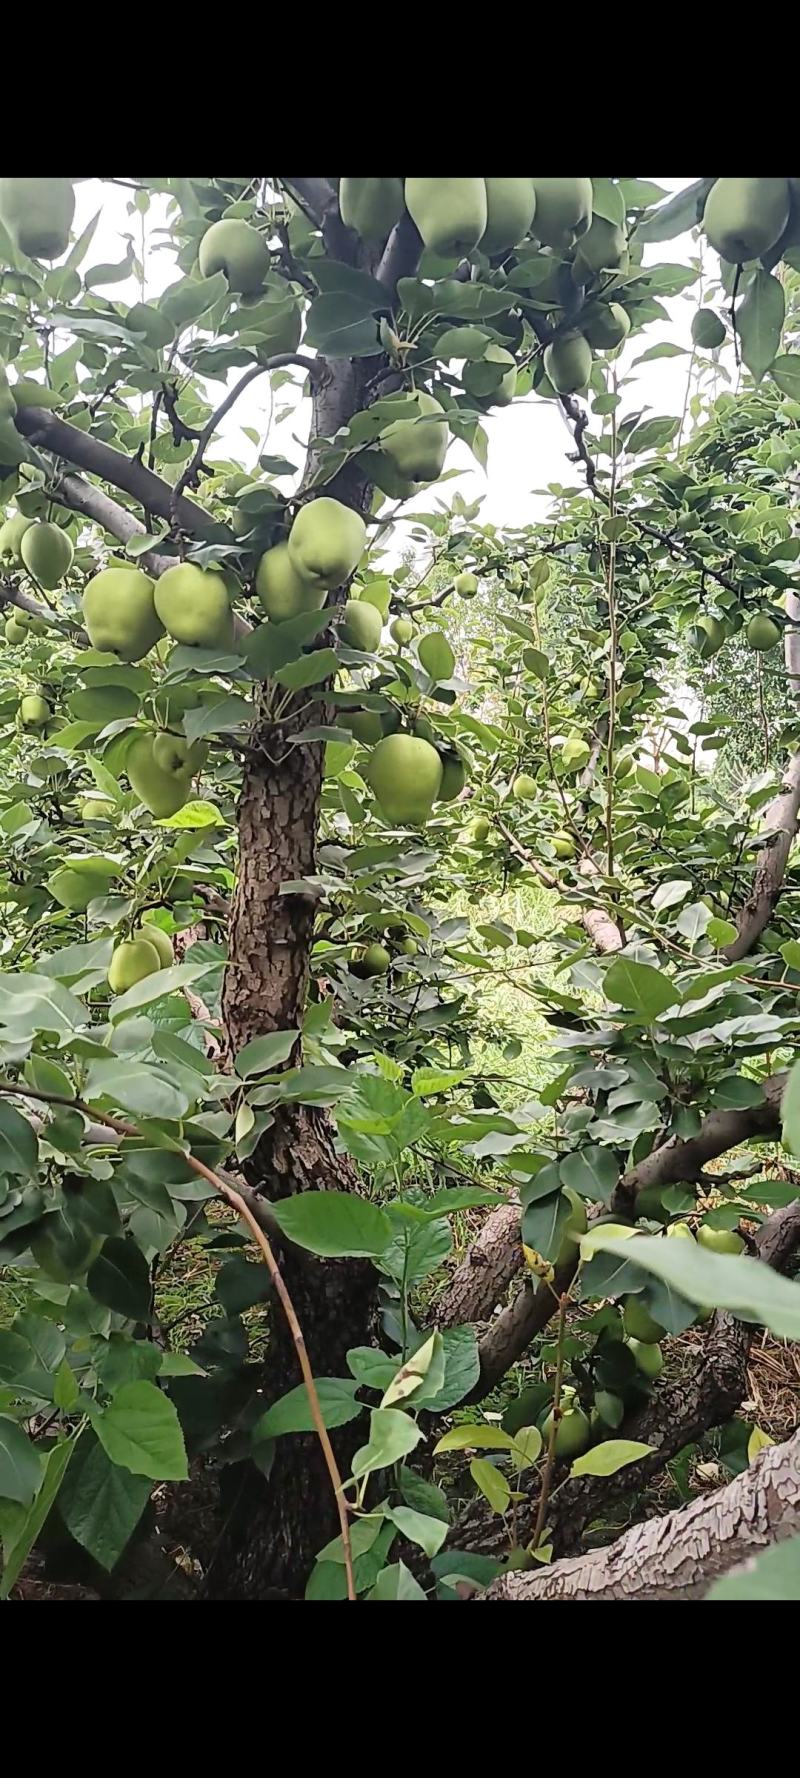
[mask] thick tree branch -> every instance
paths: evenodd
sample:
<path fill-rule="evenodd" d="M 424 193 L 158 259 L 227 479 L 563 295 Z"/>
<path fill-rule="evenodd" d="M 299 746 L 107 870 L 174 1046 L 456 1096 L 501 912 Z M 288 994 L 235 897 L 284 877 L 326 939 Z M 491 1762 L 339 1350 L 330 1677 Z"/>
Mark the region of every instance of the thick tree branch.
<path fill-rule="evenodd" d="M 151 515 L 171 521 L 173 487 L 138 460 L 76 428 L 44 408 L 20 408 L 15 415 L 16 429 L 33 444 L 49 451 L 128 494 Z M 204 535 L 216 525 L 213 516 L 185 497 L 180 500 L 177 512 L 178 522 L 185 531 Z"/>
<path fill-rule="evenodd" d="M 10 582 L 0 580 L 0 609 L 12 605 L 45 623 L 50 627 L 70 636 L 82 638 L 86 641 L 85 633 L 80 626 L 41 604 Z"/>
<path fill-rule="evenodd" d="M 311 221 L 321 228 L 331 209 L 339 207 L 335 189 L 327 178 L 296 178 L 279 176 L 279 181 L 295 200 Z"/>
<path fill-rule="evenodd" d="M 423 249 L 423 241 L 409 214 L 405 212 L 390 234 L 376 272 L 376 278 L 386 287 L 391 303 L 395 301 L 398 281 L 402 278 L 412 276 L 418 265 Z"/>
<path fill-rule="evenodd" d="M 612 1200 L 612 1209 L 630 1212 L 639 1193 L 646 1188 L 697 1181 L 709 1161 L 755 1137 L 774 1138 L 781 1134 L 781 1101 L 787 1078 L 786 1073 L 779 1073 L 762 1082 L 763 1098 L 760 1103 L 748 1108 L 711 1111 L 705 1118 L 697 1135 L 687 1139 L 672 1137 L 622 1177 Z"/>
<path fill-rule="evenodd" d="M 743 1474 L 717 1493 L 700 1498 L 687 1507 L 636 1525 L 615 1543 L 577 1559 L 561 1561 L 544 1570 L 516 1572 L 500 1577 L 481 1597 L 486 1600 L 658 1600 L 703 1598 L 712 1582 L 762 1550 L 800 1532 L 800 1432 L 785 1444 L 765 1449 Z"/>
<path fill-rule="evenodd" d="M 75 474 L 68 474 L 54 478 L 52 485 L 54 497 L 61 503 L 89 519 L 125 545 L 131 538 L 145 535 L 145 526 L 135 515 L 115 501 L 102 490 Z M 143 566 L 151 574 L 157 577 L 175 563 L 176 558 L 154 551 L 149 551 L 137 558 L 137 565 Z"/>

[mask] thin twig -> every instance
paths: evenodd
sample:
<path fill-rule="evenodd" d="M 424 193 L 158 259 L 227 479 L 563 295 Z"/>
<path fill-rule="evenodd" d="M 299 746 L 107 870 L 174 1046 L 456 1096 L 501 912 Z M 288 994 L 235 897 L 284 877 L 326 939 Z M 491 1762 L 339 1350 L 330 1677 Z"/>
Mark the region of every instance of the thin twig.
<path fill-rule="evenodd" d="M 549 1500 L 556 1457 L 556 1441 L 561 1418 L 561 1399 L 564 1357 L 563 1353 L 566 1312 L 569 1296 L 568 1291 L 562 1293 L 559 1299 L 559 1311 L 557 1333 L 557 1351 L 553 1406 L 547 1453 L 533 1538 L 531 1547 L 534 1552 L 538 1549 L 544 1529 L 546 1512 Z"/>
<path fill-rule="evenodd" d="M 348 1515 L 342 1479 L 324 1420 L 302 1330 L 288 1289 L 268 1239 L 241 1193 L 189 1152 L 185 1156 L 186 1162 L 194 1172 L 203 1177 L 236 1212 L 248 1227 L 263 1256 L 292 1336 L 308 1398 L 312 1416 L 334 1492 L 341 1531 L 348 1600 L 356 1600 Z M 141 1134 L 135 1126 L 88 1106 L 79 1098 L 39 1091 L 10 1082 L 0 1081 L 0 1093 L 69 1107 L 123 1136 L 137 1138 Z"/>
<path fill-rule="evenodd" d="M 177 504 L 188 485 L 194 486 L 201 468 L 205 451 L 215 431 L 249 384 L 266 372 L 292 365 L 300 365 L 310 377 L 317 368 L 315 360 L 302 354 L 289 352 L 276 354 L 257 364 L 250 366 L 227 393 L 223 400 L 214 411 L 198 436 L 198 440 L 193 456 L 182 472 L 173 490 L 172 507 L 174 516 L 177 511 Z"/>

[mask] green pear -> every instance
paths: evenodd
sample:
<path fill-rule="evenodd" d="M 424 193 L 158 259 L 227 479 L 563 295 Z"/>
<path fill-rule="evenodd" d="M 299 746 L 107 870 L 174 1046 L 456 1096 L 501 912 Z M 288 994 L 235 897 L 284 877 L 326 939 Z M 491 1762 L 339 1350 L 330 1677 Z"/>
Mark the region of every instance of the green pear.
<path fill-rule="evenodd" d="M 721 317 L 709 308 L 700 308 L 692 320 L 691 333 L 693 342 L 700 350 L 716 350 L 723 344 L 726 338 L 726 329 Z"/>
<path fill-rule="evenodd" d="M 738 1255 L 745 1251 L 745 1243 L 741 1235 L 734 1230 L 723 1228 L 718 1228 L 702 1222 L 697 1231 L 697 1243 L 709 1251 L 723 1254 Z"/>
<path fill-rule="evenodd" d="M 165 633 L 155 607 L 153 581 L 141 570 L 124 567 L 108 567 L 88 581 L 83 594 L 82 607 L 85 626 L 93 647 L 104 652 L 114 653 L 127 663 L 141 660 Z"/>
<path fill-rule="evenodd" d="M 404 646 L 412 640 L 416 632 L 416 627 L 410 619 L 399 617 L 390 625 L 390 634 L 393 640 L 400 646 Z"/>
<path fill-rule="evenodd" d="M 561 830 L 552 835 L 551 843 L 556 857 L 561 860 L 570 860 L 576 857 L 576 847 L 574 839 L 565 831 Z"/>
<path fill-rule="evenodd" d="M 784 231 L 789 217 L 790 191 L 788 180 L 784 178 L 757 178 L 753 179 L 718 179 L 707 197 L 703 219 L 703 227 L 710 245 L 729 263 L 740 264 L 768 253 Z"/>
<path fill-rule="evenodd" d="M 473 818 L 465 830 L 465 836 L 469 842 L 473 842 L 477 844 L 483 844 L 489 836 L 491 829 L 491 823 L 488 817 L 480 815 Z"/>
<path fill-rule="evenodd" d="M 344 606 L 340 631 L 342 639 L 349 647 L 367 652 L 375 652 L 379 648 L 383 626 L 381 616 L 373 605 L 357 600 L 348 600 Z"/>
<path fill-rule="evenodd" d="M 217 571 L 204 569 L 193 563 L 182 563 L 167 570 L 156 584 L 154 599 L 156 614 L 170 636 L 183 645 L 211 649 L 229 649 L 233 642 L 233 616 L 224 576 Z"/>
<path fill-rule="evenodd" d="M 363 960 L 365 971 L 368 976 L 383 975 L 387 973 L 391 965 L 391 957 L 389 951 L 381 944 L 376 942 L 368 945 L 364 953 Z"/>
<path fill-rule="evenodd" d="M 365 710 L 349 710 L 342 713 L 341 722 L 362 745 L 375 745 L 383 738 L 384 731 L 380 712 Z"/>
<path fill-rule="evenodd" d="M 144 978 L 161 970 L 161 961 L 157 950 L 144 935 L 138 935 L 132 939 L 120 943 L 113 952 L 107 976 L 109 986 L 113 994 L 123 994 Z"/>
<path fill-rule="evenodd" d="M 580 1406 L 570 1404 L 560 1416 L 555 1434 L 555 1455 L 561 1460 L 573 1459 L 585 1452 L 591 1442 L 591 1429 L 590 1420 Z M 542 1436 L 547 1450 L 554 1423 L 554 1410 L 550 1410 L 542 1425 Z"/>
<path fill-rule="evenodd" d="M 382 433 L 379 442 L 381 453 L 405 481 L 424 483 L 436 480 L 441 473 L 449 440 L 449 433 L 442 407 L 426 390 L 404 396 L 397 402 L 398 418 L 392 421 Z"/>
<path fill-rule="evenodd" d="M 83 822 L 92 822 L 102 820 L 109 820 L 116 814 L 116 806 L 110 799 L 88 798 L 81 804 L 80 813 Z"/>
<path fill-rule="evenodd" d="M 583 274 L 598 274 L 603 271 L 616 270 L 624 266 L 628 250 L 626 233 L 623 228 L 599 215 L 594 215 L 589 228 L 579 241 L 575 258 L 575 270 L 578 281 L 585 281 Z"/>
<path fill-rule="evenodd" d="M 437 800 L 442 803 L 451 803 L 459 797 L 466 783 L 467 773 L 464 761 L 456 753 L 444 756 L 441 787 Z"/>
<path fill-rule="evenodd" d="M 537 796 L 537 786 L 535 781 L 529 774 L 520 774 L 514 781 L 512 792 L 515 799 L 521 801 L 531 800 Z"/>
<path fill-rule="evenodd" d="M 191 794 L 192 772 L 185 765 L 179 770 L 165 769 L 154 757 L 154 742 L 156 738 L 151 734 L 141 733 L 132 744 L 125 755 L 125 769 L 133 791 L 156 819 L 164 819 L 174 814 L 188 801 Z"/>
<path fill-rule="evenodd" d="M 68 178 L 0 178 L 0 216 L 18 250 L 31 257 L 52 259 L 60 257 L 68 246 L 75 205 L 73 186 Z"/>
<path fill-rule="evenodd" d="M 255 577 L 255 585 L 263 610 L 272 622 L 279 623 L 295 617 L 304 612 L 321 609 L 327 597 L 327 587 L 299 572 L 290 554 L 288 542 L 283 541 L 266 551 L 260 558 Z"/>
<path fill-rule="evenodd" d="M 460 598 L 469 600 L 475 597 L 478 591 L 478 579 L 472 571 L 463 571 L 456 575 L 453 584 L 453 589 Z"/>
<path fill-rule="evenodd" d="M 543 246 L 564 249 L 571 247 L 577 236 L 586 232 L 591 221 L 593 198 L 592 180 L 588 178 L 542 179 L 535 178 L 532 182 L 535 194 L 534 233 Z"/>
<path fill-rule="evenodd" d="M 21 723 L 24 729 L 34 730 L 46 727 L 52 717 L 52 710 L 47 701 L 40 695 L 31 694 L 23 697 L 20 702 L 19 713 Z"/>
<path fill-rule="evenodd" d="M 440 755 L 428 741 L 405 733 L 398 733 L 386 737 L 376 746 L 370 758 L 366 774 L 370 786 L 386 820 L 395 826 L 420 826 L 426 823 L 440 791 L 443 773 Z"/>
<path fill-rule="evenodd" d="M 487 178 L 485 182 L 487 202 L 487 224 L 480 242 L 481 251 L 490 257 L 515 247 L 528 233 L 534 219 L 536 196 L 531 178 Z"/>
<path fill-rule="evenodd" d="M 207 756 L 207 745 L 200 740 L 190 743 L 183 734 L 176 734 L 167 730 L 161 730 L 155 734 L 153 741 L 153 759 L 158 768 L 170 773 L 187 773 L 193 778 L 204 766 Z"/>
<path fill-rule="evenodd" d="M 22 562 L 36 582 L 45 590 L 53 590 L 68 572 L 72 564 L 74 553 L 72 541 L 65 531 L 55 524 L 42 522 L 30 526 L 22 536 L 20 551 Z"/>
<path fill-rule="evenodd" d="M 4 626 L 4 633 L 6 641 L 13 645 L 19 644 L 28 633 L 28 627 L 19 621 L 19 617 L 13 616 L 7 619 Z"/>
<path fill-rule="evenodd" d="M 515 357 L 507 349 L 489 343 L 482 359 L 466 363 L 462 375 L 463 387 L 475 397 L 485 401 L 488 405 L 505 406 L 511 402 L 516 391 L 517 367 Z"/>
<path fill-rule="evenodd" d="M 339 188 L 339 205 L 342 221 L 368 243 L 382 244 L 405 211 L 403 184 L 402 178 L 341 178 Z"/>
<path fill-rule="evenodd" d="M 651 1316 L 643 1302 L 635 1294 L 628 1296 L 625 1300 L 623 1312 L 623 1327 L 627 1336 L 643 1344 L 657 1344 L 665 1337 L 667 1330 Z"/>
<path fill-rule="evenodd" d="M 203 277 L 210 277 L 218 272 L 223 272 L 233 294 L 250 295 L 261 289 L 270 269 L 270 255 L 262 235 L 243 219 L 224 219 L 211 225 L 201 239 L 198 256 L 199 268 Z"/>
<path fill-rule="evenodd" d="M 143 335 L 145 344 L 151 351 L 158 351 L 171 344 L 175 336 L 175 325 L 168 317 L 152 305 L 141 302 L 134 305 L 129 309 L 125 318 L 125 326 L 130 332 Z"/>
<path fill-rule="evenodd" d="M 288 542 L 291 560 L 295 570 L 306 578 L 316 580 L 320 587 L 331 590 L 343 584 L 357 568 L 366 546 L 366 527 L 360 514 L 331 497 L 321 496 L 301 506 L 294 520 Z"/>
<path fill-rule="evenodd" d="M 633 1355 L 637 1367 L 643 1375 L 652 1380 L 658 1378 L 662 1373 L 664 1364 L 662 1351 L 657 1343 L 645 1342 L 635 1338 L 629 1338 L 626 1342 Z"/>
<path fill-rule="evenodd" d="M 725 643 L 728 634 L 725 624 L 719 619 L 708 613 L 702 613 L 693 629 L 694 633 L 693 638 L 702 659 L 707 660 L 717 653 Z"/>
<path fill-rule="evenodd" d="M 560 395 L 577 392 L 585 387 L 591 374 L 592 362 L 592 350 L 584 335 L 575 328 L 557 335 L 546 348 L 544 355 L 544 366 L 546 375 L 555 390 Z"/>
<path fill-rule="evenodd" d="M 407 178 L 405 182 L 405 198 L 406 206 L 426 247 L 434 253 L 446 257 L 463 256 L 470 253 L 479 243 L 486 230 L 488 218 L 486 180 L 481 178 L 429 179 Z"/>
<path fill-rule="evenodd" d="M 153 922 L 148 922 L 136 929 L 133 935 L 135 940 L 144 940 L 155 949 L 161 968 L 169 968 L 175 963 L 175 956 L 173 942 L 170 936 L 160 927 Z"/>
<path fill-rule="evenodd" d="M 388 580 L 380 579 L 372 582 L 368 585 L 360 588 L 355 593 L 362 603 L 372 605 L 380 614 L 384 623 L 388 616 L 391 600 L 391 587 Z"/>
<path fill-rule="evenodd" d="M 417 940 L 410 935 L 401 941 L 400 950 L 402 954 L 411 957 L 417 956 L 419 952 L 419 946 Z"/>
<path fill-rule="evenodd" d="M 590 309 L 581 317 L 581 330 L 590 345 L 597 350 L 613 350 L 621 344 L 629 334 L 631 326 L 631 319 L 624 307 L 618 302 L 613 302 Z"/>
<path fill-rule="evenodd" d="M 20 565 L 22 561 L 20 550 L 22 538 L 34 521 L 24 515 L 18 514 L 5 521 L 0 528 L 0 561 L 5 565 Z"/>
<path fill-rule="evenodd" d="M 749 620 L 745 634 L 748 647 L 755 652 L 769 651 L 778 645 L 782 637 L 781 626 L 767 612 L 757 612 Z"/>

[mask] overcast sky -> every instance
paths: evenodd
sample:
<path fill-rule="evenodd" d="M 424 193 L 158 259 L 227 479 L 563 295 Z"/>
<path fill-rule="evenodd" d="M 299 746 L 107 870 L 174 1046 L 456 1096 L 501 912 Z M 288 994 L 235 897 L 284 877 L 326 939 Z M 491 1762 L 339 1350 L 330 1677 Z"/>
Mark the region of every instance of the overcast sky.
<path fill-rule="evenodd" d="M 457 488 L 469 501 L 483 495 L 481 518 L 501 526 L 525 524 L 545 514 L 547 497 L 534 493 L 554 481 L 573 483 L 578 474 L 566 459 L 572 442 L 557 405 L 530 395 L 485 420 L 489 441 L 488 474 L 483 473 L 464 444 L 452 443 L 446 465 L 464 472 L 444 485 L 440 494 L 447 500 Z M 132 234 L 137 252 L 140 244 L 140 218 L 126 214 L 132 192 L 109 182 L 86 180 L 77 185 L 76 231 L 82 229 L 99 208 L 103 213 L 83 269 L 93 265 L 123 259 L 126 235 Z M 634 369 L 622 410 L 646 408 L 655 414 L 678 414 L 683 410 L 689 361 L 688 355 L 659 360 Z M 238 458 L 248 469 L 253 464 L 253 447 L 240 428 L 254 426 L 263 434 L 270 413 L 267 378 L 248 389 L 217 435 L 217 455 Z M 639 353 L 664 338 L 688 349 L 697 296 L 694 288 L 687 295 L 669 301 L 670 323 L 655 323 L 626 347 L 620 365 L 626 373 Z M 148 217 L 147 295 L 155 297 L 179 275 L 171 253 L 155 245 L 165 238 L 153 232 L 164 224 L 165 204 L 154 198 Z M 291 418 L 271 430 L 267 449 L 300 464 L 310 422 L 310 403 L 299 404 Z M 647 250 L 647 258 L 684 262 L 697 253 L 697 245 L 688 236 Z M 137 282 L 133 280 L 103 287 L 102 294 L 117 302 L 133 302 L 140 296 Z M 692 182 L 688 179 L 656 179 L 665 189 L 674 190 Z M 430 509 L 433 497 L 429 491 L 416 502 L 421 509 Z M 221 398 L 223 385 L 209 384 L 212 400 Z M 399 528 L 396 541 L 401 546 L 405 525 Z M 289 493 L 291 481 L 280 484 Z"/>

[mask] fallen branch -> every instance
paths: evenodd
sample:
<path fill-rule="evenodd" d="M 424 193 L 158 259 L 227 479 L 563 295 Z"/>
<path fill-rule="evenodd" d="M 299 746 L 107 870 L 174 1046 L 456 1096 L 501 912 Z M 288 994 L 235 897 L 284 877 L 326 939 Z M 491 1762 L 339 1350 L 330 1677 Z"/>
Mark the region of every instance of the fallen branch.
<path fill-rule="evenodd" d="M 637 1525 L 610 1546 L 533 1572 L 513 1572 L 498 1578 L 480 1598 L 484 1600 L 686 1600 L 704 1597 L 713 1581 L 730 1572 L 758 1552 L 800 1532 L 800 1432 L 785 1444 L 765 1449 L 743 1474 L 717 1493 L 695 1500 L 691 1505 Z"/>

